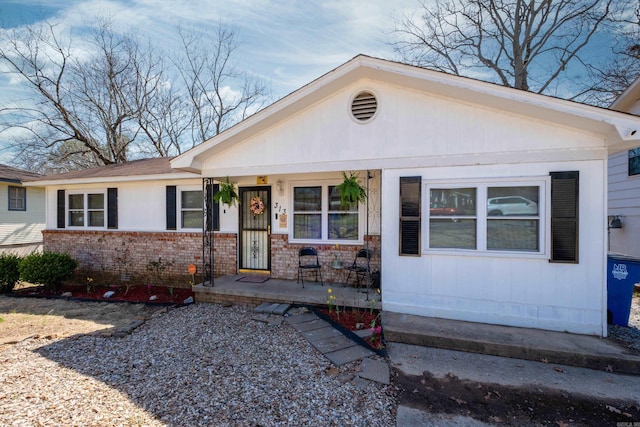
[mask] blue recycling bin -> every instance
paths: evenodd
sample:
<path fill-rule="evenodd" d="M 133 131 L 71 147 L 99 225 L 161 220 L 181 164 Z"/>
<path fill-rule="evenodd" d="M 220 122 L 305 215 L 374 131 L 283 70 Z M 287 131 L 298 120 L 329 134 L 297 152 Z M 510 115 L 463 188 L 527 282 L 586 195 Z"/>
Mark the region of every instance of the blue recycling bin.
<path fill-rule="evenodd" d="M 608 321 L 611 323 L 622 326 L 628 326 L 629 317 L 635 284 L 640 282 L 640 259 L 624 255 L 611 254 L 608 256 L 607 271 L 607 299 Z"/>

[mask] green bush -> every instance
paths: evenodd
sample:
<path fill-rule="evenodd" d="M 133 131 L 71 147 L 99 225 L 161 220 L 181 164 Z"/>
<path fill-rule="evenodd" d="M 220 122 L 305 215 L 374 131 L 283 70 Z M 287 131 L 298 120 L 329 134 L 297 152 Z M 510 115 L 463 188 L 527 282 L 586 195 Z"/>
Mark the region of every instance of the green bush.
<path fill-rule="evenodd" d="M 54 290 L 58 288 L 64 280 L 70 279 L 73 275 L 73 271 L 78 265 L 77 261 L 67 254 L 61 253 L 46 252 L 44 253 L 34 253 L 22 259 L 19 265 L 20 276 L 22 280 L 32 283 L 42 284 Z"/>
<path fill-rule="evenodd" d="M 20 257 L 13 254 L 0 254 L 0 293 L 6 293 L 11 292 L 18 281 L 20 277 L 19 269 Z"/>

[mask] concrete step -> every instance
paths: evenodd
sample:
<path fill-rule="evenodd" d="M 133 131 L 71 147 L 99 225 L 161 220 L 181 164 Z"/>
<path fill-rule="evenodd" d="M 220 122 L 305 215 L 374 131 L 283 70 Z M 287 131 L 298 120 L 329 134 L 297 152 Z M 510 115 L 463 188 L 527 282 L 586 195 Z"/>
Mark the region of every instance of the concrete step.
<path fill-rule="evenodd" d="M 640 375 L 640 356 L 632 354 L 614 341 L 599 337 L 535 329 L 504 326 L 426 317 L 389 312 L 382 312 L 382 324 L 384 328 L 384 336 L 387 341 L 430 347 L 484 354 L 594 369 L 625 374 Z"/>

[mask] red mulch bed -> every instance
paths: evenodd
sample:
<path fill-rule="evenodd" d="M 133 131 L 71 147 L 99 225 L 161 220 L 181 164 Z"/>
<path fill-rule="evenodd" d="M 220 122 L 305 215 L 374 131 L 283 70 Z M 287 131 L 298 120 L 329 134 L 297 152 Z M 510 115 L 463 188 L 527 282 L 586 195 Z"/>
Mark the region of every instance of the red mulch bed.
<path fill-rule="evenodd" d="M 60 297 L 67 292 L 71 292 L 71 298 L 83 299 L 99 301 L 122 301 L 134 303 L 179 304 L 183 303 L 186 298 L 193 297 L 193 293 L 192 289 L 177 288 L 172 289 L 167 287 L 140 285 L 127 287 L 123 285 L 117 286 L 94 286 L 90 287 L 79 285 L 63 285 L 57 291 L 52 291 L 42 286 L 37 286 L 14 290 L 14 294 L 25 296 L 54 297 Z M 104 294 L 109 291 L 114 291 L 115 293 L 111 298 L 104 298 Z M 152 294 L 157 297 L 154 301 L 149 301 Z"/>
<path fill-rule="evenodd" d="M 351 308 L 341 309 L 339 316 L 334 309 L 330 311 L 324 307 L 318 310 L 318 311 L 346 329 L 350 331 L 354 331 L 372 328 L 372 323 L 375 322 L 376 333 L 373 336 L 364 338 L 371 348 L 375 350 L 380 350 L 384 349 L 384 345 L 381 327 L 378 316 L 378 312 L 374 310 Z"/>

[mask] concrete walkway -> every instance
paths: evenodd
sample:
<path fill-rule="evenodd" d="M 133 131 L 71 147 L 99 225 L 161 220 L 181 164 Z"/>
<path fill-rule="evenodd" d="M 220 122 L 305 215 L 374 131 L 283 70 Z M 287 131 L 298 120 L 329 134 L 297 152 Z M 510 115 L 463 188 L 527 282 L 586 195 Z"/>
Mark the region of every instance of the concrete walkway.
<path fill-rule="evenodd" d="M 335 365 L 339 366 L 361 360 L 360 371 L 356 374 L 355 383 L 366 387 L 366 381 L 373 381 L 385 384 L 390 384 L 390 371 L 387 362 L 373 357 L 376 353 L 346 336 L 328 322 L 322 319 L 312 312 L 304 310 L 302 312 L 291 315 L 287 312 L 290 308 L 289 304 L 269 303 L 264 303 L 254 309 L 258 316 L 263 316 L 258 319 L 268 323 L 282 322 L 282 319 L 296 330 L 316 349 Z"/>
<path fill-rule="evenodd" d="M 437 348 L 475 353 L 594 369 L 608 372 L 640 375 L 640 356 L 632 354 L 628 350 L 612 340 L 599 337 L 542 330 L 494 325 L 416 316 L 389 312 L 382 312 L 382 321 L 385 339 L 389 342 L 395 342 Z"/>

